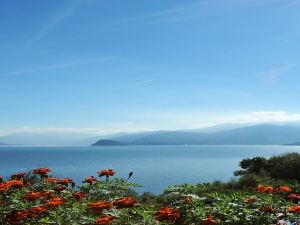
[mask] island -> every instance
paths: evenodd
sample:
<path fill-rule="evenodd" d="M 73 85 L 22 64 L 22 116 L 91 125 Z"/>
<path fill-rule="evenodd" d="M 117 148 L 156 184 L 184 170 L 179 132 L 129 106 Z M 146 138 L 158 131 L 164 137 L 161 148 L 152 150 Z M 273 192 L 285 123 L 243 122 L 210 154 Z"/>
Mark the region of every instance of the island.
<path fill-rule="evenodd" d="M 300 146 L 300 142 L 293 142 L 295 143 L 285 144 L 282 146 Z"/>
<path fill-rule="evenodd" d="M 124 146 L 128 145 L 128 144 L 121 142 L 113 140 L 103 139 L 101 140 L 100 140 L 96 142 L 93 144 L 91 145 L 94 146 Z"/>

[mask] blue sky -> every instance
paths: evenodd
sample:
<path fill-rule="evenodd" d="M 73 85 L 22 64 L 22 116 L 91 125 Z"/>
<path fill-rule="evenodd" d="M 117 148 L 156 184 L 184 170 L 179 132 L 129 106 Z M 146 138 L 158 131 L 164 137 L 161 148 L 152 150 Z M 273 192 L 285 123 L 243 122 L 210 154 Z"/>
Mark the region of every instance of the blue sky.
<path fill-rule="evenodd" d="M 60 130 L 99 133 L 108 133 L 122 131 L 195 128 L 222 123 L 235 123 L 281 121 L 300 121 L 299 91 L 300 51 L 300 2 L 296 0 L 163 0 L 63 0 L 59 1 L 45 0 L 0 1 L 0 134 L 28 130 L 35 131 Z"/>

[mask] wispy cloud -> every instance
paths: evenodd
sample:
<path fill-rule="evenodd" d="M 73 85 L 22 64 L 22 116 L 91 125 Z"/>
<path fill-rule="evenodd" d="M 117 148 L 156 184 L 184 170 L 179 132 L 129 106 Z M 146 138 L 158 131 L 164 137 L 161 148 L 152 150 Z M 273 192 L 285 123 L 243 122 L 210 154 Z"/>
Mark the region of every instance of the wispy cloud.
<path fill-rule="evenodd" d="M 157 24 L 164 23 L 170 23 L 188 20 L 197 19 L 213 15 L 227 13 L 231 13 L 235 11 L 244 10 L 253 7 L 283 3 L 285 1 L 279 0 L 268 0 L 264 1 L 258 0 L 247 1 L 235 0 L 196 0 L 191 2 L 178 4 L 172 7 L 155 12 L 150 13 L 143 15 L 124 18 L 102 25 L 112 28 L 125 29 L 129 27 L 137 27 L 147 25 Z M 286 4 L 288 0 L 285 0 Z M 232 32 L 236 32 L 235 30 Z"/>
<path fill-rule="evenodd" d="M 97 24 L 99 29 L 99 25 L 110 30 L 118 29 L 126 29 L 129 27 L 137 27 L 147 25 L 165 23 L 169 23 L 188 20 L 194 19 L 216 13 L 222 12 L 229 12 L 254 6 L 276 3 L 282 0 L 270 0 L 264 1 L 254 0 L 247 2 L 248 1 L 232 0 L 196 0 L 189 3 L 185 3 L 177 4 L 172 7 L 160 10 L 162 11 L 151 12 L 147 14 L 136 16 L 122 18 L 117 20 L 105 23 Z M 96 0 L 74 0 L 61 11 L 51 17 L 47 23 L 36 33 L 32 40 L 37 41 L 42 39 L 47 36 L 50 32 L 62 24 L 64 21 L 78 12 L 78 11 L 83 4 L 91 3 Z M 202 9 L 201 11 L 198 9 Z"/>
<path fill-rule="evenodd" d="M 4 77 L 20 75 L 24 74 L 51 70 L 63 68 L 72 67 L 83 64 L 96 63 L 104 62 L 109 61 L 116 59 L 116 56 L 111 56 L 109 57 L 97 58 L 93 59 L 85 60 L 78 61 L 68 62 L 57 64 L 45 66 L 36 67 L 32 68 L 23 69 L 10 72 L 2 74 L 0 74 L 0 77 Z"/>
<path fill-rule="evenodd" d="M 201 7 L 205 5 L 211 4 L 215 2 L 215 0 L 202 0 L 192 3 L 188 4 L 184 4 L 176 5 L 172 8 L 167 9 L 160 11 L 147 14 L 143 16 L 138 17 L 135 19 L 154 19 L 172 15 L 177 15 L 180 13 L 188 11 L 190 9 L 194 9 L 198 7 Z"/>
<path fill-rule="evenodd" d="M 188 16 L 185 14 L 190 14 L 190 11 L 198 8 L 215 2 L 215 0 L 199 0 L 192 3 L 186 3 L 178 4 L 174 6 L 160 11 L 152 12 L 142 15 L 123 18 L 119 20 L 113 21 L 107 24 L 103 24 L 111 28 L 113 27 L 116 28 L 126 29 L 128 25 L 129 26 L 140 26 L 160 23 L 177 21 L 189 19 L 201 16 L 201 14 L 197 13 L 197 15 L 188 15 Z"/>
<path fill-rule="evenodd" d="M 160 79 L 158 78 L 154 78 L 152 79 L 144 80 L 136 83 L 136 85 L 143 85 L 156 81 Z"/>
<path fill-rule="evenodd" d="M 132 26 L 139 26 L 163 23 L 177 22 L 186 20 L 195 19 L 212 13 L 213 14 L 220 12 L 232 12 L 232 10 L 246 9 L 250 7 L 264 5 L 269 4 L 273 4 L 284 1 L 280 0 L 268 0 L 264 1 L 258 0 L 247 1 L 233 0 L 196 0 L 189 3 L 185 3 L 177 4 L 172 7 L 159 11 L 153 12 L 143 15 L 128 17 L 102 24 L 101 25 L 107 28 L 114 29 L 114 28 L 121 29 L 125 29 Z M 40 40 L 44 38 L 56 28 L 60 26 L 65 20 L 75 15 L 79 10 L 82 5 L 92 3 L 97 1 L 95 0 L 72 0 L 64 9 L 58 12 L 51 17 L 48 22 L 41 27 L 33 37 L 32 41 L 36 41 Z M 285 0 L 286 4 L 295 2 L 295 0 Z M 204 9 L 200 12 L 199 9 Z"/>
<path fill-rule="evenodd" d="M 35 41 L 41 40 L 42 39 L 49 33 L 57 27 L 65 20 L 75 14 L 80 6 L 84 4 L 92 2 L 94 0 L 73 0 L 68 6 L 61 11 L 51 17 L 48 23 L 43 26 L 35 35 L 32 40 Z"/>
<path fill-rule="evenodd" d="M 300 63 L 289 63 L 282 66 L 273 68 L 266 71 L 261 72 L 256 74 L 256 76 L 260 78 L 264 83 L 268 84 L 272 84 L 278 82 L 282 76 L 287 75 L 289 71 L 290 70 L 299 66 L 300 66 Z"/>

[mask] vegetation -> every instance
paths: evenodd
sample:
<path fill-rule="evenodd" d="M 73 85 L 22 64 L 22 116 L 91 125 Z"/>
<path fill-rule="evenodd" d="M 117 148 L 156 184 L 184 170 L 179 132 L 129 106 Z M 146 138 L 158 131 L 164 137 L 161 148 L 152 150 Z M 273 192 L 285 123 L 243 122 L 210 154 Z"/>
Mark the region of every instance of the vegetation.
<path fill-rule="evenodd" d="M 51 176 L 51 168 L 38 168 L 28 173 L 20 173 L 14 174 L 8 179 L 4 180 L 0 177 L 0 224 L 6 225 L 15 224 L 34 225 L 43 224 L 66 225 L 96 224 L 105 225 L 164 225 L 168 224 L 181 225 L 265 225 L 276 224 L 280 221 L 295 225 L 300 223 L 300 175 L 300 155 L 294 153 L 267 159 L 258 157 L 241 161 L 240 165 L 242 169 L 234 173 L 240 177 L 227 183 L 218 182 L 193 185 L 187 184 L 170 187 L 166 189 L 162 195 L 156 196 L 146 193 L 139 196 L 130 189 L 139 185 L 128 182 L 133 173 L 130 173 L 127 179 L 115 178 L 115 171 L 110 169 L 98 171 L 99 178 L 92 176 L 86 178 L 81 186 L 77 186 L 71 178 L 60 179 Z"/>
<path fill-rule="evenodd" d="M 265 175 L 269 177 L 274 179 L 291 180 L 295 180 L 300 181 L 300 154 L 294 153 L 290 153 L 292 154 L 288 154 L 280 156 L 274 156 L 267 160 L 267 159 L 260 157 L 254 157 L 256 158 L 242 160 L 240 163 L 242 170 L 235 172 L 236 175 L 252 174 L 259 175 Z"/>

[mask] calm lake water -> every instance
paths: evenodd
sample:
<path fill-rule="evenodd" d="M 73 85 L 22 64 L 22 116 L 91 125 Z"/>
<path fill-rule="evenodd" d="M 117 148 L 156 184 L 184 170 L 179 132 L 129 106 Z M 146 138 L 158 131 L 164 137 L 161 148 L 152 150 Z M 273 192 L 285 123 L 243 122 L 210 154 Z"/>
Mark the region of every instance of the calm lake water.
<path fill-rule="evenodd" d="M 116 170 L 117 176 L 127 178 L 129 172 L 133 171 L 134 175 L 131 181 L 141 184 L 143 187 L 138 189 L 138 192 L 148 191 L 154 193 L 159 193 L 166 187 L 173 184 L 208 182 L 216 180 L 228 181 L 233 176 L 233 172 L 239 168 L 238 165 L 240 160 L 248 157 L 263 156 L 268 157 L 289 152 L 300 152 L 300 147 L 280 146 L 124 146 L 120 147 L 0 147 L 0 175 L 5 177 L 16 172 L 27 171 L 34 168 L 47 166 L 54 170 L 54 175 L 60 177 L 70 177 L 79 182 L 84 178 L 90 175 L 97 176 L 96 171 L 101 169 L 112 168 Z"/>

